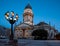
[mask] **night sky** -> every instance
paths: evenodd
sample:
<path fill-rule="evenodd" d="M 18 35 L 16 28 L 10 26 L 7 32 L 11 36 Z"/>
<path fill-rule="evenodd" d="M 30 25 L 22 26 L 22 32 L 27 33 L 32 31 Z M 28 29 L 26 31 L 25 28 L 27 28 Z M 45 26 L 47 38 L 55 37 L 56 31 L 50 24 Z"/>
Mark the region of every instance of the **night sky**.
<path fill-rule="evenodd" d="M 43 22 L 43 21 L 47 23 L 51 22 L 50 23 L 52 27 L 53 26 L 54 28 L 54 25 L 56 29 L 60 31 L 60 0 L 0 0 L 0 25 L 1 25 L 7 28 L 10 28 L 10 26 L 9 22 L 5 19 L 5 15 L 4 15 L 7 11 L 11 11 L 9 12 L 14 11 L 16 15 L 16 12 L 19 16 L 19 19 L 17 23 L 18 25 L 20 22 L 24 22 L 22 21 L 23 19 L 23 14 L 25 6 L 26 6 L 29 2 L 31 6 L 34 14 L 34 24 L 38 24 L 39 22 Z"/>

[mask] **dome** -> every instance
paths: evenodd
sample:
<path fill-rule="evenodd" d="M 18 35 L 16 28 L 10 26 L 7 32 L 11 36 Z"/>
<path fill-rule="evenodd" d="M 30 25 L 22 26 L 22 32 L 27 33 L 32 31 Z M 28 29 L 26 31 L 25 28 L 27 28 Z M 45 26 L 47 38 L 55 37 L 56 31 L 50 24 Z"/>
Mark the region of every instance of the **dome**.
<path fill-rule="evenodd" d="M 44 22 L 41 22 L 36 25 L 48 25 L 48 24 Z"/>
<path fill-rule="evenodd" d="M 32 8 L 29 3 L 28 4 L 25 8 L 25 9 L 30 8 L 28 9 L 32 9 Z"/>

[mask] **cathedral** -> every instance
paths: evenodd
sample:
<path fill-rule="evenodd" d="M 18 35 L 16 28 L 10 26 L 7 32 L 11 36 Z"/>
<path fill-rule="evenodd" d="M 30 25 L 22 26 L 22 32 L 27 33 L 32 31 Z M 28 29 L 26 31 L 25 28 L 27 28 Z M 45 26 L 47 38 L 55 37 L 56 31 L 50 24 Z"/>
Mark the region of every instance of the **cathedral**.
<path fill-rule="evenodd" d="M 25 8 L 23 14 L 23 23 L 21 23 L 15 27 L 15 32 L 14 30 L 15 33 L 14 34 L 15 38 L 20 38 L 33 39 L 45 39 L 43 38 L 48 39 L 55 39 L 55 36 L 58 32 L 55 28 L 51 26 L 51 25 L 44 22 L 41 22 L 36 25 L 34 25 L 33 21 L 34 15 L 32 9 L 32 8 L 29 3 Z"/>

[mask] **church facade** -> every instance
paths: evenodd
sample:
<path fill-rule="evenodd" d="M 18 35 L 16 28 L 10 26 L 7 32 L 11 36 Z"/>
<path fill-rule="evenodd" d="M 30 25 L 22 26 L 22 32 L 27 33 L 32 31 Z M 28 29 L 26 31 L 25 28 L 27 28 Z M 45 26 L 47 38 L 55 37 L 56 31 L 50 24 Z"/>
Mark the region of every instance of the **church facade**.
<path fill-rule="evenodd" d="M 40 22 L 39 24 L 36 25 L 34 25 L 34 23 L 33 23 L 34 14 L 33 14 L 32 7 L 30 6 L 30 4 L 28 4 L 25 8 L 25 9 L 23 14 L 23 23 L 20 23 L 18 26 L 15 27 L 15 32 L 14 35 L 15 35 L 15 38 L 28 38 L 29 39 L 30 38 L 30 39 L 34 39 L 35 35 L 32 35 L 32 33 L 34 33 L 34 31 L 39 29 L 40 32 L 40 29 L 44 29 L 48 34 L 47 34 L 47 39 L 54 39 L 55 38 L 54 36 L 59 32 L 54 27 L 50 26 L 51 25 L 44 22 Z M 38 37 L 39 35 L 36 35 Z M 44 34 L 44 33 L 41 33 Z M 44 31 L 43 31 L 44 32 Z M 38 33 L 39 34 L 39 33 Z"/>

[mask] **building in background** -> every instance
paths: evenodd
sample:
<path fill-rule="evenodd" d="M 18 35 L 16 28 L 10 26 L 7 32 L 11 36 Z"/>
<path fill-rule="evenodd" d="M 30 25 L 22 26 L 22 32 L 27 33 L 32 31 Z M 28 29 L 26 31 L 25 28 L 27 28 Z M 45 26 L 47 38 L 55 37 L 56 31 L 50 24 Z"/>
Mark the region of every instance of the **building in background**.
<path fill-rule="evenodd" d="M 33 23 L 33 16 L 34 18 L 32 8 L 29 3 L 25 8 L 23 15 L 23 23 L 22 23 L 17 26 L 16 25 L 15 33 L 15 37 L 22 38 L 22 37 L 25 38 L 29 38 L 27 37 L 31 36 L 31 31 L 32 31 L 34 26 Z"/>
<path fill-rule="evenodd" d="M 8 38 L 10 35 L 10 30 L 12 29 L 6 28 L 0 25 L 0 38 Z"/>
<path fill-rule="evenodd" d="M 47 38 L 45 39 L 55 39 L 55 36 L 58 32 L 55 28 L 51 26 L 51 25 L 44 22 L 40 22 L 39 24 L 35 25 L 34 25 L 33 21 L 34 15 L 32 9 L 32 8 L 29 3 L 25 8 L 24 10 L 23 17 L 23 23 L 21 23 L 15 27 L 15 31 L 14 34 L 15 38 L 29 38 L 34 39 L 32 38 L 38 38 L 39 37 L 40 38 L 39 32 L 43 33 L 42 34 L 42 35 L 41 35 L 43 39 L 44 37 L 44 35 L 43 34 L 46 34 L 45 31 L 47 32 Z M 35 31 L 38 33 L 35 34 L 39 34 L 38 35 L 32 35 L 32 32 L 34 34 L 34 30 Z M 36 30 L 40 30 L 38 32 Z M 41 32 L 41 30 L 42 30 L 42 31 Z M 36 36 L 37 37 L 35 37 L 35 36 Z"/>

